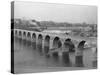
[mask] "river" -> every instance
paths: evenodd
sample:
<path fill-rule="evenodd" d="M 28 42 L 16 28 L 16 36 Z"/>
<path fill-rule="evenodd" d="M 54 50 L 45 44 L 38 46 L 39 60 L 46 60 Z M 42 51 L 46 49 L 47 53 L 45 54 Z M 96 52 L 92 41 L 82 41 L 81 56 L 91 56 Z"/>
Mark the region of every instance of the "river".
<path fill-rule="evenodd" d="M 92 60 L 93 60 L 93 56 L 92 51 L 88 49 L 89 50 L 85 50 L 83 54 L 84 54 L 83 57 L 84 57 L 83 61 L 84 61 L 83 67 L 76 67 L 75 62 L 75 54 L 73 53 L 68 54 L 71 56 L 69 56 L 70 58 L 70 63 L 66 63 L 64 59 L 64 62 L 62 58 L 62 60 L 59 60 L 59 57 L 48 57 L 46 56 L 38 50 L 33 48 L 32 44 L 30 43 L 32 42 L 27 42 L 27 41 L 16 38 L 15 37 L 14 44 L 14 69 L 15 73 L 26 73 L 41 72 L 46 72 L 57 71 L 61 71 L 76 70 L 80 70 L 89 69 L 93 69 L 97 67 L 93 67 Z"/>

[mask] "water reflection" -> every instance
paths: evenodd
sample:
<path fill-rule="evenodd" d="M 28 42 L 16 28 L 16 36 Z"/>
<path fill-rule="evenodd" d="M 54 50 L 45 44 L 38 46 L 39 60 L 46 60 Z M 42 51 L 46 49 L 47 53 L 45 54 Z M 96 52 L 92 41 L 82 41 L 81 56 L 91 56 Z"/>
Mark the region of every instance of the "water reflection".
<path fill-rule="evenodd" d="M 69 52 L 64 52 L 62 56 L 62 59 L 64 66 L 69 66 L 67 67 L 71 66 L 71 62 L 69 56 Z"/>
<path fill-rule="evenodd" d="M 76 66 L 77 67 L 83 67 L 84 66 L 83 63 L 83 56 L 76 56 L 76 64 L 75 62 Z"/>
<path fill-rule="evenodd" d="M 32 47 L 34 51 L 36 48 L 36 42 L 32 42 Z"/>
<path fill-rule="evenodd" d="M 53 56 L 53 60 L 56 62 L 59 62 L 59 57 L 57 52 L 55 52 L 51 55 Z"/>
<path fill-rule="evenodd" d="M 49 49 L 49 47 L 45 47 L 46 53 L 45 51 L 43 55 L 43 51 L 42 44 L 36 44 L 36 42 L 33 42 L 24 40 L 17 38 L 15 38 L 15 45 L 14 43 L 15 47 L 15 52 L 18 51 L 19 51 L 19 54 L 21 50 L 23 52 L 23 56 L 21 58 L 23 59 L 19 61 L 19 60 L 20 59 L 16 57 L 21 57 L 19 56 L 15 56 L 16 58 L 15 60 L 17 61 L 18 59 L 18 62 L 15 63 L 18 63 L 16 64 L 21 63 L 20 65 L 24 64 L 22 65 L 27 66 L 27 65 L 30 66 L 41 66 L 45 67 L 43 66 L 48 67 L 82 67 L 84 66 L 85 68 L 84 63 L 83 59 L 84 61 L 84 57 L 86 61 L 86 57 L 80 56 L 75 56 L 73 51 L 72 55 L 71 53 L 70 55 L 69 52 L 65 52 L 63 53 L 61 59 L 59 56 L 57 52 L 54 52 L 52 55 L 52 57 L 48 55 L 45 54 L 49 52 L 48 51 L 47 49 Z M 96 63 L 96 61 L 93 62 L 95 67 L 97 66 Z M 75 60 L 75 62 L 72 61 Z M 74 62 L 74 66 L 73 64 Z"/>

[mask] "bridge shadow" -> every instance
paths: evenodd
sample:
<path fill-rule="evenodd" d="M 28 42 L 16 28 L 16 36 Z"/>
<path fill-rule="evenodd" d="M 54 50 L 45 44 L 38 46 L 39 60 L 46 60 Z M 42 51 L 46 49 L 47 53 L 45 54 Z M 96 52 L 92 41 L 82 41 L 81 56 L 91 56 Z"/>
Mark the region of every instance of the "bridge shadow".
<path fill-rule="evenodd" d="M 71 65 L 70 57 L 69 56 L 69 52 L 63 52 L 62 55 L 62 62 L 63 66 L 68 67 L 72 66 Z"/>
<path fill-rule="evenodd" d="M 38 43 L 36 51 L 37 50 L 41 55 L 42 53 L 42 46 L 43 45 L 39 44 Z"/>
<path fill-rule="evenodd" d="M 76 59 L 75 66 L 78 67 L 84 67 L 83 60 L 83 56 L 77 56 L 75 57 Z"/>
<path fill-rule="evenodd" d="M 33 50 L 36 50 L 36 42 L 32 42 L 32 46 Z"/>
<path fill-rule="evenodd" d="M 60 64 L 58 52 L 55 52 L 51 55 L 53 56 L 49 58 L 53 58 L 52 59 L 55 64 L 55 65 L 59 66 Z"/>

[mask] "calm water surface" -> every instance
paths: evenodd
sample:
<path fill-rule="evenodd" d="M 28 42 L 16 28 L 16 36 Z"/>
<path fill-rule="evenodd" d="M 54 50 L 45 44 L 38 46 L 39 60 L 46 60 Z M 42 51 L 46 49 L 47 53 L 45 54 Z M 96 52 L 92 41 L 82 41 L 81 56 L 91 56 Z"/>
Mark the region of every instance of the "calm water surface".
<path fill-rule="evenodd" d="M 53 57 L 48 57 L 46 56 L 40 51 L 36 49 L 34 49 L 34 45 L 31 44 L 31 42 L 28 42 L 24 40 L 21 40 L 17 38 L 15 38 L 14 47 L 14 61 L 15 73 L 22 73 L 35 72 L 39 72 L 52 71 L 71 70 L 76 70 L 87 69 L 91 68 L 91 69 L 95 67 L 92 67 L 92 63 L 93 57 L 92 51 L 88 49 L 89 50 L 85 50 L 83 54 L 84 55 L 83 62 L 84 60 L 83 64 L 84 62 L 84 67 L 76 67 L 75 62 L 75 53 L 70 53 L 69 59 L 70 57 L 70 61 L 69 63 L 64 60 L 66 59 L 61 59 L 57 56 Z"/>

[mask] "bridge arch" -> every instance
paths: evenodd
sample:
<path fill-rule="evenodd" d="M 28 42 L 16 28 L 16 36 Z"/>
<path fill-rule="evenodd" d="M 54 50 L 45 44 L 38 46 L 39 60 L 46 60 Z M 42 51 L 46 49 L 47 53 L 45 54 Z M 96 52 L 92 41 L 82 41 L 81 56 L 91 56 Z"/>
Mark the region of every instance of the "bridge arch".
<path fill-rule="evenodd" d="M 32 35 L 32 41 L 35 42 L 36 40 L 36 34 L 34 32 Z"/>
<path fill-rule="evenodd" d="M 22 32 L 20 30 L 19 32 L 19 36 L 22 36 Z"/>
<path fill-rule="evenodd" d="M 30 41 L 31 37 L 31 33 L 29 31 L 27 34 L 27 37 Z"/>
<path fill-rule="evenodd" d="M 64 43 L 63 45 L 64 49 L 64 50 L 68 50 L 70 52 L 74 52 L 75 50 L 75 46 L 70 38 L 67 38 Z"/>
<path fill-rule="evenodd" d="M 16 36 L 18 34 L 16 29 L 15 34 Z"/>
<path fill-rule="evenodd" d="M 41 53 L 42 51 L 42 43 L 43 37 L 40 33 L 38 36 L 38 39 L 37 48 Z"/>
<path fill-rule="evenodd" d="M 26 32 L 24 30 L 23 34 L 23 37 L 26 37 Z"/>
<path fill-rule="evenodd" d="M 36 34 L 34 33 L 32 33 L 32 45 L 33 49 L 36 49 Z"/>
<path fill-rule="evenodd" d="M 55 37 L 53 41 L 53 48 L 60 48 L 62 45 L 62 43 L 59 37 Z"/>
<path fill-rule="evenodd" d="M 50 42 L 50 36 L 48 35 L 46 35 L 44 41 L 44 52 L 47 54 L 49 52 Z"/>
<path fill-rule="evenodd" d="M 78 47 L 79 49 L 83 49 L 86 42 L 85 40 L 81 40 L 83 41 L 79 42 Z"/>
<path fill-rule="evenodd" d="M 42 44 L 42 41 L 43 37 L 40 33 L 38 36 L 38 44 Z"/>

